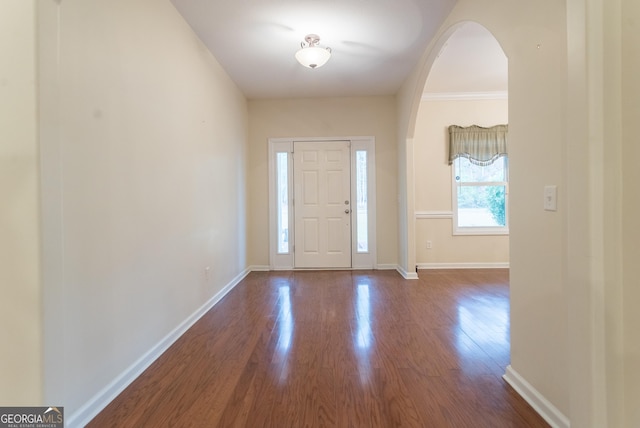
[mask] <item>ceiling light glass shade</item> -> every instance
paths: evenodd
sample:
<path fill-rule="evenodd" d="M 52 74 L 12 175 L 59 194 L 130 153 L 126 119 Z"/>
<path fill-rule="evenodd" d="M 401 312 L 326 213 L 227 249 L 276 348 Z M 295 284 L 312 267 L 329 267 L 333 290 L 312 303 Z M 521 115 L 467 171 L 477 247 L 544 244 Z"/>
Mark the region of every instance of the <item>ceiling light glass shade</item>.
<path fill-rule="evenodd" d="M 308 68 L 312 68 L 312 69 L 320 67 L 328 61 L 331 55 L 331 49 L 318 46 L 319 40 L 320 40 L 318 36 L 312 34 L 305 37 L 306 45 L 305 42 L 301 43 L 302 48 L 296 52 L 295 57 L 300 64 Z"/>
<path fill-rule="evenodd" d="M 331 55 L 330 51 L 328 49 L 319 47 L 304 47 L 296 52 L 295 57 L 300 64 L 306 67 L 311 68 L 315 68 L 320 67 L 326 63 L 329 59 Z"/>

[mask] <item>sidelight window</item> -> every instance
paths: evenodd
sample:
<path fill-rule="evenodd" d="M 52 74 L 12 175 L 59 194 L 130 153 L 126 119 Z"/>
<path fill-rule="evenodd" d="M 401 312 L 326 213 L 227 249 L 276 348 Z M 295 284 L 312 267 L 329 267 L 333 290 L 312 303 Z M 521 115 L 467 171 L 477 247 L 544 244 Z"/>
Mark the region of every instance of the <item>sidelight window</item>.
<path fill-rule="evenodd" d="M 367 166 L 367 151 L 363 150 L 356 150 L 356 223 L 357 229 L 356 231 L 357 253 L 369 252 L 368 231 L 368 199 Z"/>
<path fill-rule="evenodd" d="M 288 172 L 289 152 L 278 152 L 276 155 L 276 180 L 277 202 L 276 210 L 277 220 L 277 254 L 288 254 L 290 250 L 289 241 L 289 185 Z"/>

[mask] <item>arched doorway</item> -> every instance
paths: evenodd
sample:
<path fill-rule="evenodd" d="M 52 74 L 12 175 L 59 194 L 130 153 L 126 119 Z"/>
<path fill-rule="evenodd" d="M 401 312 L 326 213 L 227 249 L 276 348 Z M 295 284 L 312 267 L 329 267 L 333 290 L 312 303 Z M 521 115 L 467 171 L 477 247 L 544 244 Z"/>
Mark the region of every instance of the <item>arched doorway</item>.
<path fill-rule="evenodd" d="M 602 37 L 601 15 L 594 14 L 591 20 L 585 20 L 585 2 L 553 2 L 535 3 L 498 1 L 488 2 L 458 3 L 400 94 L 399 171 L 400 190 L 399 259 L 402 267 L 409 270 L 416 264 L 414 202 L 414 146 L 413 135 L 420 96 L 430 70 L 441 48 L 461 24 L 471 19 L 480 22 L 494 34 L 509 57 L 509 123 L 511 174 L 510 257 L 511 363 L 507 378 L 530 403 L 536 403 L 541 414 L 555 426 L 577 425 L 586 426 L 605 420 L 607 409 L 602 383 L 607 375 L 604 312 L 606 299 L 602 299 L 601 252 L 603 222 L 594 225 L 589 219 L 601 219 L 602 211 L 589 197 L 601 195 L 601 159 L 589 158 L 592 153 L 602 153 L 601 78 L 600 45 L 595 46 L 595 60 L 590 62 L 584 34 Z M 560 193 L 558 212 L 548 212 L 543 205 L 543 189 L 550 184 L 557 185 Z"/>
<path fill-rule="evenodd" d="M 508 203 L 508 160 L 506 156 L 496 159 L 491 165 L 477 166 L 465 159 L 458 158 L 452 165 L 448 160 L 448 130 L 449 125 L 489 127 L 500 124 L 508 124 L 508 69 L 507 58 L 494 36 L 483 26 L 474 22 L 466 22 L 459 25 L 442 46 L 429 72 L 416 117 L 413 145 L 415 200 L 415 244 L 416 264 L 419 269 L 439 268 L 498 267 L 505 268 L 509 266 Z"/>

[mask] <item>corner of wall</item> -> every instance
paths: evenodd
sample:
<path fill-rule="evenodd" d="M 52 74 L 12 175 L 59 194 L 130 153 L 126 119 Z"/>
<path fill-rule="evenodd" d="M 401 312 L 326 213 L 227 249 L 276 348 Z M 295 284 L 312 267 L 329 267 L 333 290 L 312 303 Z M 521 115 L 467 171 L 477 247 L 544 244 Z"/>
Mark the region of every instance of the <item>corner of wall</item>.
<path fill-rule="evenodd" d="M 4 405 L 40 405 L 42 401 L 43 339 L 40 239 L 39 184 L 39 159 L 37 135 L 37 85 L 36 2 L 32 0 L 5 0 L 0 3 L 0 121 L 0 202 L 3 206 L 3 213 L 0 217 L 0 252 L 5 263 L 0 271 L 0 284 L 3 296 L 0 302 L 0 341 L 3 351 L 0 360 L 0 402 Z"/>

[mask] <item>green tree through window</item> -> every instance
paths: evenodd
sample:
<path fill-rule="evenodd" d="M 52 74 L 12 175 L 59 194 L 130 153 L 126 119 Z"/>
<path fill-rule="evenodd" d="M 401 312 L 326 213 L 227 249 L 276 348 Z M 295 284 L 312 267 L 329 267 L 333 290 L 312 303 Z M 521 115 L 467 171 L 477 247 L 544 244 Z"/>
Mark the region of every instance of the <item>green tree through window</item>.
<path fill-rule="evenodd" d="M 498 234 L 506 233 L 508 226 L 507 218 L 508 206 L 508 179 L 507 156 L 501 156 L 488 165 L 476 165 L 464 157 L 459 157 L 453 162 L 454 186 L 453 185 L 455 212 L 455 232 L 461 234 L 469 233 Z"/>

